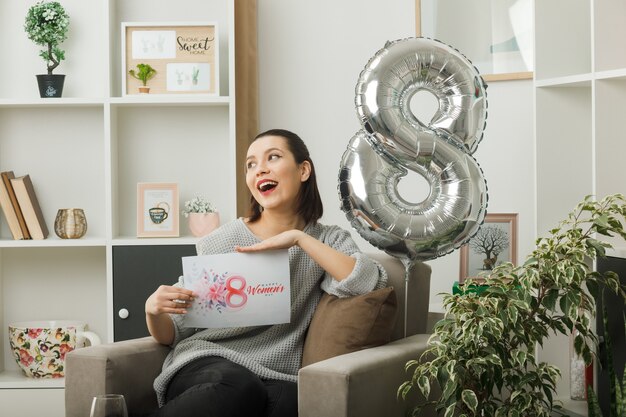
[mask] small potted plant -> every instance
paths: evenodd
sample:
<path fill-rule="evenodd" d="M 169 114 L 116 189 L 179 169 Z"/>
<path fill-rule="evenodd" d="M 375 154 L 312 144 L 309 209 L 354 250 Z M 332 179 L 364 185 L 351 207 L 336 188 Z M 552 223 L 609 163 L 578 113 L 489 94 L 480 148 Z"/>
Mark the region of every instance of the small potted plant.
<path fill-rule="evenodd" d="M 157 71 L 152 67 L 148 64 L 140 63 L 137 66 L 137 72 L 133 69 L 129 69 L 129 74 L 133 77 L 141 81 L 143 85 L 139 87 L 139 93 L 149 93 L 150 89 L 147 85 L 148 80 L 152 79 L 156 75 Z"/>
<path fill-rule="evenodd" d="M 207 199 L 197 194 L 193 199 L 186 201 L 182 213 L 185 217 L 189 219 L 188 224 L 190 232 L 197 237 L 205 236 L 219 226 L 219 214 L 215 208 Z"/>
<path fill-rule="evenodd" d="M 37 3 L 29 8 L 25 20 L 24 29 L 30 39 L 36 44 L 45 47 L 39 54 L 46 62 L 47 66 L 47 74 L 42 74 L 36 75 L 38 82 L 40 94 L 41 98 L 54 97 L 61 97 L 62 93 L 65 75 L 57 74 L 53 74 L 53 70 L 65 59 L 65 51 L 59 48 L 59 44 L 66 40 L 69 26 L 69 17 L 62 5 L 57 1 L 47 2 L 42 1 Z"/>

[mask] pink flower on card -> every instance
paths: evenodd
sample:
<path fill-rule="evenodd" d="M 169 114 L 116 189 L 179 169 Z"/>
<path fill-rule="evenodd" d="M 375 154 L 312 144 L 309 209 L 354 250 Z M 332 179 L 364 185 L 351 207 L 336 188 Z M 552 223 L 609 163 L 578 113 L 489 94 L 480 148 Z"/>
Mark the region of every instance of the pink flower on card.
<path fill-rule="evenodd" d="M 210 284 L 207 296 L 208 300 L 216 303 L 224 299 L 226 292 L 226 288 L 224 284 L 217 282 Z"/>

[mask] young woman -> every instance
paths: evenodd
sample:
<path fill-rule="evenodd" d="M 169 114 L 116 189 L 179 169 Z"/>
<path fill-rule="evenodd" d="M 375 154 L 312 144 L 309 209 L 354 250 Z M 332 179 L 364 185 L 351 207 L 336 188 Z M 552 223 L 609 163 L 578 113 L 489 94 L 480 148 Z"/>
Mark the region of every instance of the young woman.
<path fill-rule="evenodd" d="M 182 327 L 182 317 L 193 302 L 194 294 L 180 285 L 159 287 L 146 301 L 146 320 L 151 335 L 160 343 L 173 346 L 154 385 L 161 408 L 151 415 L 178 417 L 208 416 L 233 417 L 271 416 L 276 417 L 297 416 L 297 374 L 301 361 L 303 344 L 307 329 L 323 291 L 341 297 L 363 294 L 386 285 L 387 275 L 379 264 L 360 253 L 348 232 L 336 226 L 326 226 L 317 222 L 323 211 L 321 199 L 317 188 L 315 170 L 307 148 L 299 136 L 289 131 L 276 129 L 259 134 L 248 149 L 246 164 L 246 183 L 252 194 L 250 217 L 227 223 L 197 243 L 197 254 L 215 254 L 289 248 L 291 292 L 291 322 L 286 324 L 240 328 L 198 329 Z"/>

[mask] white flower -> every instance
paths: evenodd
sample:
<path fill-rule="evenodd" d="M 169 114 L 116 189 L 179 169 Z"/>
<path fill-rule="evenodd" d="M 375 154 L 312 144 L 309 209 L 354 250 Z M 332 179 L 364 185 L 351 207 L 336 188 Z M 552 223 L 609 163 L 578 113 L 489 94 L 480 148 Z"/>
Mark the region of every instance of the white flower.
<path fill-rule="evenodd" d="M 41 15 L 47 20 L 53 20 L 56 14 L 57 13 L 53 10 L 47 10 Z"/>
<path fill-rule="evenodd" d="M 189 200 L 184 203 L 184 209 L 182 213 L 186 218 L 191 213 L 211 213 L 216 212 L 215 208 L 207 199 L 200 195 L 196 195 L 193 199 Z"/>

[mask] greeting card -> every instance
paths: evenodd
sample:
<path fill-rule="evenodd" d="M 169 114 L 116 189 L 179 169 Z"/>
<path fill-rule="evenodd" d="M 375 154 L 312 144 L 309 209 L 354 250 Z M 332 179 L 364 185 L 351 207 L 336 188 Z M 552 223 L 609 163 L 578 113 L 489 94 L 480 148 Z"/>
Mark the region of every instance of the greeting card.
<path fill-rule="evenodd" d="M 195 292 L 197 296 L 184 318 L 183 324 L 187 327 L 213 328 L 238 327 L 286 323 L 290 321 L 290 279 L 288 250 L 280 250 L 255 253 L 238 253 L 182 257 L 184 283 L 184 287 Z"/>

